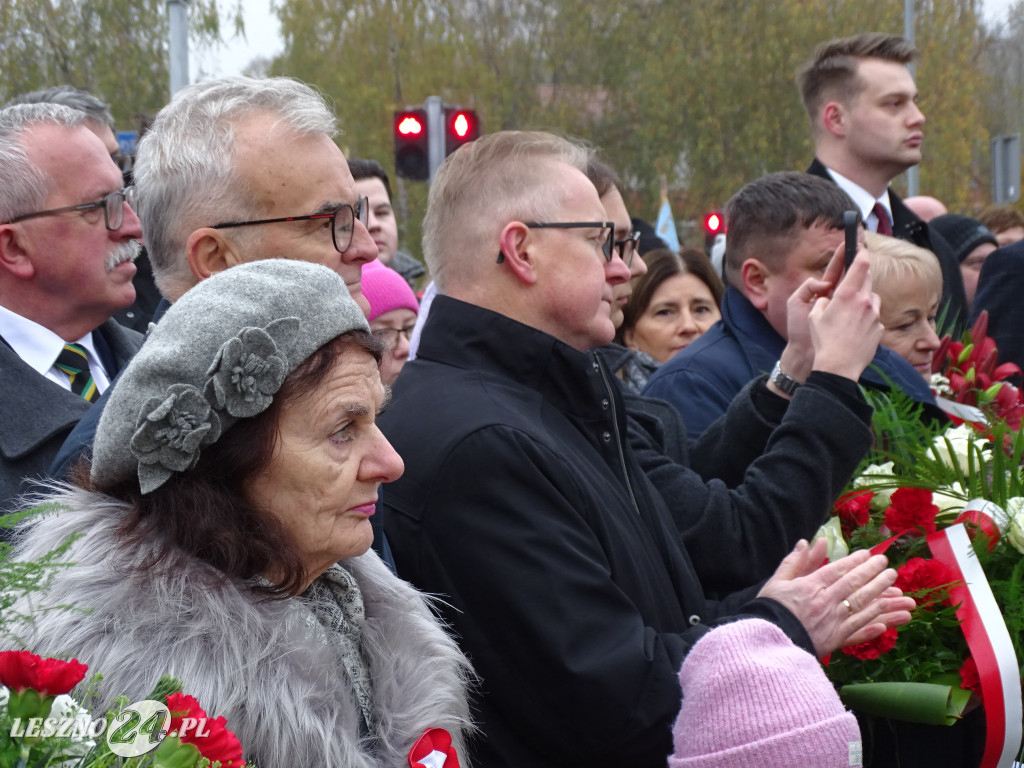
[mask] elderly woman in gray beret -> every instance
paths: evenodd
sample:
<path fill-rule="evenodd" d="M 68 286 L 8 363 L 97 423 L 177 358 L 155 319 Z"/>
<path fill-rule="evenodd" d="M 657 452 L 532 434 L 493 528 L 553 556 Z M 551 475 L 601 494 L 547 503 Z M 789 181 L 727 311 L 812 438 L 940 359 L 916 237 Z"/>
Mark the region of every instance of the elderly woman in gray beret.
<path fill-rule="evenodd" d="M 247 759 L 264 768 L 408 766 L 411 752 L 446 731 L 458 753 L 470 728 L 466 692 L 469 666 L 419 593 L 393 575 L 370 548 L 378 487 L 402 474 L 403 463 L 374 423 L 387 395 L 378 371 L 382 350 L 339 276 L 321 266 L 278 258 L 237 266 L 200 283 L 172 306 L 122 376 L 100 421 L 90 471 L 72 488 L 56 488 L 48 498 L 60 508 L 22 531 L 16 557 L 33 560 L 74 538 L 64 558 L 74 565 L 59 571 L 43 596 L 16 608 L 33 611 L 36 620 L 20 638 L 34 653 L 75 656 L 103 675 L 98 690 L 101 711 L 121 695 L 144 700 L 163 673 L 175 674 L 213 717 L 222 715 L 241 741 Z M 69 604 L 78 610 L 40 610 Z"/>

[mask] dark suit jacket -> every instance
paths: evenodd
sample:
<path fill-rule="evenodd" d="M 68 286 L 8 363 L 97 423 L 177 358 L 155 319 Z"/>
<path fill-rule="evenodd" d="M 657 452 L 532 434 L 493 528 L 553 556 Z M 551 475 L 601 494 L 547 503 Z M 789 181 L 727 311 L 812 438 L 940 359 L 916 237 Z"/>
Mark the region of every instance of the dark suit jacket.
<path fill-rule="evenodd" d="M 0 512 L 9 510 L 18 495 L 31 489 L 31 479 L 45 476 L 47 468 L 72 428 L 93 406 L 88 402 L 41 375 L 29 366 L 6 344 L 0 344 L 0 424 Z M 124 327 L 111 319 L 94 331 L 97 347 L 106 358 L 108 370 L 112 378 L 131 358 L 142 345 L 143 335 Z"/>
<path fill-rule="evenodd" d="M 943 281 L 942 307 L 946 307 L 945 328 L 951 330 L 955 338 L 959 338 L 966 326 L 968 312 L 965 292 L 959 263 L 947 241 L 936 231 L 932 229 L 906 206 L 900 197 L 890 187 L 889 194 L 893 217 L 893 236 L 911 242 L 934 253 L 938 259 L 942 271 Z M 833 181 L 825 166 L 816 157 L 808 169 L 808 173 Z"/>

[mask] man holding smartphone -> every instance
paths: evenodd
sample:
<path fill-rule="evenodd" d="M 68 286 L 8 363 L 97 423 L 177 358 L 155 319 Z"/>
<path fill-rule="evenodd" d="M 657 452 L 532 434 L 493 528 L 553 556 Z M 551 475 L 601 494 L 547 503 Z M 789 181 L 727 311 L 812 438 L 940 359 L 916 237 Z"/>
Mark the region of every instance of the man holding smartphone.
<path fill-rule="evenodd" d="M 670 401 L 682 415 L 691 439 L 699 436 L 723 413 L 745 384 L 768 372 L 776 386 L 795 391 L 805 375 L 782 356 L 790 333 L 787 324 L 787 304 L 805 279 L 824 275 L 835 251 L 844 243 L 844 213 L 856 207 L 842 189 L 829 181 L 804 173 L 786 172 L 768 175 L 745 186 L 729 202 L 726 209 L 729 231 L 725 263 L 727 288 L 722 307 L 722 320 L 655 372 L 643 394 Z M 934 405 L 932 394 L 918 372 L 891 351 L 880 346 L 871 366 L 862 374 L 860 383 L 882 389 L 890 381 L 919 401 Z"/>

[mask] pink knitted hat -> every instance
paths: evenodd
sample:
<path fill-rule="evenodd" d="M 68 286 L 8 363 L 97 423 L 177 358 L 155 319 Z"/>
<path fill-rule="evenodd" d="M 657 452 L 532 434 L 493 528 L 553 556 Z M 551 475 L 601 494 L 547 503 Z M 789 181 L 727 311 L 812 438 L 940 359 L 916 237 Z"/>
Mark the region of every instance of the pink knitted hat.
<path fill-rule="evenodd" d="M 668 760 L 669 768 L 848 768 L 862 766 L 861 735 L 855 717 L 845 709 L 816 658 L 794 645 L 778 627 L 760 619 L 737 621 L 712 630 L 694 645 L 683 663 L 679 678 L 684 693 L 681 710 L 673 729 L 675 753 Z"/>
<path fill-rule="evenodd" d="M 372 321 L 381 315 L 394 309 L 407 308 L 418 314 L 419 306 L 414 293 L 402 276 L 395 271 L 375 260 L 363 265 L 361 279 L 362 291 L 370 305 L 371 311 L 367 321 Z"/>

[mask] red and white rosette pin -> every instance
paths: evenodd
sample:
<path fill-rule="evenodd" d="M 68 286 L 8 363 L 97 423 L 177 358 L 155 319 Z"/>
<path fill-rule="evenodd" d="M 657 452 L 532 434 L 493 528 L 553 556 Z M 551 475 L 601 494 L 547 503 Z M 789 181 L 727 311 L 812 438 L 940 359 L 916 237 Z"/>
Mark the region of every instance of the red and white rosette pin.
<path fill-rule="evenodd" d="M 1020 747 L 1022 736 L 1022 711 L 1021 682 L 1012 642 L 984 572 L 973 550 L 963 522 L 929 535 L 927 540 L 933 556 L 955 572 L 959 584 L 949 589 L 952 601 L 959 604 L 956 614 L 962 623 L 961 627 L 978 670 L 986 719 L 986 744 L 980 768 L 998 768 L 1011 765 Z"/>
<path fill-rule="evenodd" d="M 457 752 L 453 745 L 451 736 L 445 729 L 437 728 L 430 728 L 415 743 L 409 752 L 408 759 L 410 768 L 460 768 Z"/>

